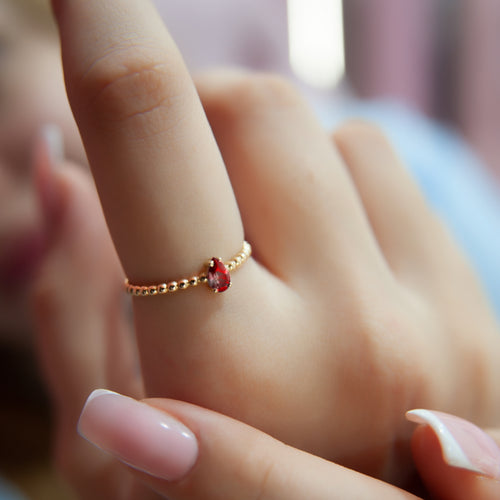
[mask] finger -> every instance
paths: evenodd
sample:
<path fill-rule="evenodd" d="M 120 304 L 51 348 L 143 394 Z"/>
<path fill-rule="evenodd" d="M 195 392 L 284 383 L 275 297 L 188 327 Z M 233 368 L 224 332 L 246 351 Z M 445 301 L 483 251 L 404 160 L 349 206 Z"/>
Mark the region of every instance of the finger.
<path fill-rule="evenodd" d="M 142 0 L 53 0 L 60 28 L 64 69 L 70 101 L 81 132 L 111 233 L 126 272 L 133 283 L 160 283 L 165 279 L 189 276 L 208 258 L 219 255 L 227 259 L 241 248 L 243 229 L 228 177 L 193 85 L 179 53 L 150 2 Z"/>
<path fill-rule="evenodd" d="M 219 414 L 185 403 L 168 400 L 148 400 L 142 403 L 101 389 L 90 396 L 82 413 L 79 430 L 87 439 L 126 463 L 143 472 L 140 478 L 167 498 L 178 500 L 187 499 L 209 500 L 235 498 L 242 500 L 259 498 L 274 499 L 324 499 L 369 498 L 389 500 L 408 500 L 416 497 L 389 485 L 292 448 L 251 427 Z"/>
<path fill-rule="evenodd" d="M 121 290 L 121 270 L 103 219 L 95 192 L 88 177 L 70 164 L 51 173 L 52 193 L 62 198 L 59 208 L 58 220 L 52 226 L 52 242 L 35 285 L 32 298 L 39 351 L 44 371 L 52 394 L 60 410 L 76 419 L 85 398 L 91 388 L 104 383 L 126 392 L 138 395 L 140 384 L 135 346 L 125 314 L 125 307 Z"/>
<path fill-rule="evenodd" d="M 493 439 L 471 423 L 460 418 L 439 412 L 433 412 L 426 410 L 415 410 L 408 413 L 408 419 L 421 424 L 412 437 L 412 452 L 419 472 L 431 493 L 439 500 L 492 500 L 500 498 L 500 449 Z M 500 431 L 496 430 L 496 434 L 498 444 L 500 441 Z"/>
<path fill-rule="evenodd" d="M 361 122 L 352 122 L 343 126 L 334 133 L 334 141 L 346 163 L 362 200 L 367 214 L 381 248 L 388 262 L 396 273 L 403 275 L 415 268 L 414 263 L 416 258 L 421 262 L 427 262 L 430 266 L 435 256 L 436 241 L 443 241 L 443 226 L 432 212 L 423 195 L 410 175 L 401 163 L 391 145 L 377 127 Z"/>
<path fill-rule="evenodd" d="M 122 273 L 102 216 L 96 194 L 88 178 L 71 165 L 64 165 L 64 170 L 54 173 L 54 189 L 63 192 L 64 199 L 50 250 L 35 286 L 32 296 L 38 352 L 47 385 L 54 407 L 55 438 L 54 457 L 58 470 L 82 499 L 117 498 L 117 492 L 134 489 L 141 500 L 158 498 L 151 490 L 138 483 L 113 461 L 99 453 L 79 436 L 76 431 L 80 411 L 86 396 L 93 387 L 105 384 L 132 395 L 141 396 L 143 392 L 134 340 L 125 313 L 121 283 Z"/>
<path fill-rule="evenodd" d="M 284 80 L 271 75 L 251 75 L 237 71 L 215 71 L 197 79 L 197 86 L 206 112 L 227 166 L 246 229 L 259 259 L 276 274 L 288 281 L 305 278 L 317 285 L 317 277 L 325 275 L 325 269 L 338 268 L 337 277 L 346 268 L 345 261 L 356 261 L 358 267 L 374 268 L 373 262 L 379 255 L 361 205 L 341 159 L 317 119 L 296 90 Z M 311 245 L 314 245 L 314 259 L 311 258 Z M 309 272 L 304 272 L 305 261 Z"/>
<path fill-rule="evenodd" d="M 46 216 L 51 236 L 51 244 L 34 288 L 32 298 L 38 354 L 45 379 L 54 404 L 56 428 L 55 459 L 60 471 L 68 482 L 79 491 L 83 498 L 114 498 L 118 487 L 123 488 L 126 483 L 126 476 L 110 459 L 99 454 L 78 436 L 76 428 L 80 411 L 87 394 L 94 386 L 105 384 L 130 394 L 141 395 L 142 389 L 137 363 L 137 355 L 133 338 L 126 320 L 121 287 L 121 271 L 102 216 L 96 194 L 88 177 L 72 165 L 50 165 L 51 159 L 43 154 L 38 154 L 36 168 L 41 206 Z M 144 495 L 139 498 L 150 498 Z"/>

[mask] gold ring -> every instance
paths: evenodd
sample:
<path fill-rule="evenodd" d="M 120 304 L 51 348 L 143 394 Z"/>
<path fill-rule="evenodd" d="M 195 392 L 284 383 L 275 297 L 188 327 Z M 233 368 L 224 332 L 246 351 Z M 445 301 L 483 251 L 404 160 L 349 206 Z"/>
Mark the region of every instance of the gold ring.
<path fill-rule="evenodd" d="M 218 293 L 226 291 L 231 285 L 231 278 L 230 273 L 243 265 L 248 259 L 252 252 L 251 244 L 244 240 L 242 249 L 227 262 L 223 262 L 221 258 L 217 258 L 213 257 L 209 262 L 206 271 L 188 278 L 166 282 L 154 285 L 135 285 L 130 283 L 128 279 L 125 279 L 125 286 L 127 293 L 136 296 L 150 296 L 163 295 L 203 284 L 207 284 L 213 292 Z"/>

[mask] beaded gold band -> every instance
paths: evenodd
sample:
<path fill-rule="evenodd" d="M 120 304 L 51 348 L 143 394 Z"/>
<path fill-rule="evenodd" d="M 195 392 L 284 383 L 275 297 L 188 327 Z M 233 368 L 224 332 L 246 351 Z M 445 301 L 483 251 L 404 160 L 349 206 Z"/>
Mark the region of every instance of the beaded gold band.
<path fill-rule="evenodd" d="M 224 262 L 219 258 L 214 257 L 210 260 L 206 271 L 188 278 L 166 282 L 154 285 L 135 285 L 130 283 L 128 279 L 125 280 L 125 286 L 127 293 L 136 296 L 150 296 L 163 295 L 203 284 L 207 284 L 209 288 L 216 293 L 222 292 L 228 289 L 231 285 L 231 280 L 230 273 L 243 265 L 248 259 L 252 252 L 251 245 L 245 240 L 241 250 L 228 261 Z"/>

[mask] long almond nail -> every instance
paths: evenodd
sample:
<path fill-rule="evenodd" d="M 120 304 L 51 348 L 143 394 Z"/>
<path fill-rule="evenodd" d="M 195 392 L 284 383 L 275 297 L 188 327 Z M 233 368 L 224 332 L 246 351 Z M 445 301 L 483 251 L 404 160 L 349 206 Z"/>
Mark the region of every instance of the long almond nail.
<path fill-rule="evenodd" d="M 89 441 L 128 465 L 159 478 L 171 481 L 180 479 L 187 474 L 194 464 L 198 455 L 198 445 L 194 434 L 184 425 L 169 415 L 146 404 L 107 390 L 97 390 L 90 395 L 81 414 L 78 429 L 80 434 Z"/>
<path fill-rule="evenodd" d="M 493 479 L 500 479 L 500 449 L 496 444 L 493 439 L 472 423 L 468 421 L 446 413 L 421 409 L 406 412 L 407 419 L 413 422 L 430 426 L 438 438 L 441 445 L 444 460 L 448 465 L 468 470 Z"/>

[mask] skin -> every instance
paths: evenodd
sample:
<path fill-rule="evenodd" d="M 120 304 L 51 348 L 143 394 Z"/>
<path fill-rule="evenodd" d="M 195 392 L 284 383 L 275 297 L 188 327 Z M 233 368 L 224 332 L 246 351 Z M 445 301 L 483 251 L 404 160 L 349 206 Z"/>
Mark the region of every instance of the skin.
<path fill-rule="evenodd" d="M 1 0 L 0 5 L 0 223 L 0 339 L 24 344 L 29 341 L 30 325 L 27 302 L 29 290 L 46 249 L 46 235 L 36 194 L 32 163 L 31 147 L 41 127 L 48 123 L 57 123 L 63 131 L 67 156 L 82 165 L 86 163 L 84 151 L 65 95 L 57 36 L 55 31 L 38 19 L 36 24 L 16 2 Z M 13 255 L 25 254 L 22 263 L 15 264 Z"/>
<path fill-rule="evenodd" d="M 183 402 L 157 398 L 144 400 L 146 404 L 176 418 L 195 433 L 199 448 L 199 456 L 194 467 L 179 480 L 165 481 L 124 466 L 115 458 L 94 447 L 75 433 L 83 402 L 91 390 L 97 387 L 111 387 L 126 394 L 141 398 L 144 393 L 139 374 L 134 365 L 135 355 L 127 326 L 116 285 L 121 274 L 104 224 L 93 188 L 74 166 L 66 165 L 44 179 L 53 184 L 59 207 L 55 217 L 46 214 L 53 242 L 37 286 L 37 308 L 39 353 L 55 406 L 58 433 L 56 456 L 60 471 L 73 487 L 79 498 L 98 499 L 103 498 L 152 500 L 157 498 L 215 500 L 229 498 L 339 498 L 370 498 L 388 500 L 418 498 L 402 490 L 291 447 L 254 428 L 223 415 Z M 414 463 L 427 487 L 424 499 L 430 491 L 437 500 L 498 499 L 500 483 L 465 470 L 450 467 L 443 459 L 436 437 L 428 427 L 420 426 L 411 438 Z M 40 154 L 41 162 L 37 167 L 47 174 L 44 156 Z M 130 428 L 121 438 L 125 444 L 130 442 Z M 492 437 L 500 444 L 500 430 L 491 432 Z M 121 421 L 128 419 L 125 414 L 115 416 Z M 74 287 L 74 283 L 84 283 L 86 287 Z"/>
<path fill-rule="evenodd" d="M 332 241 L 322 241 L 318 268 L 310 261 L 311 249 L 291 233 L 302 233 L 304 240 L 331 232 L 330 223 L 345 231 L 352 221 L 368 219 L 368 234 L 375 233 L 376 253 L 382 253 L 382 264 L 422 282 L 433 273 L 428 268 L 424 277 L 422 261 L 411 254 L 412 245 L 402 246 L 407 221 L 391 229 L 367 170 L 367 161 L 358 158 L 364 153 L 377 167 L 377 181 L 387 187 L 400 167 L 380 133 L 360 123 L 345 127 L 329 142 L 295 92 L 280 80 L 232 73 L 214 74 L 199 80 L 198 89 L 228 169 L 242 221 L 231 208 L 232 195 L 222 195 L 221 213 L 228 208 L 226 235 L 206 235 L 207 225 L 201 216 L 208 207 L 190 199 L 189 206 L 195 211 L 177 229 L 169 228 L 169 238 L 182 233 L 188 223 L 204 246 L 190 263 L 182 253 L 177 260 L 172 248 L 168 252 L 173 273 L 192 271 L 219 243 L 221 255 L 232 255 L 241 224 L 254 245 L 256 259 L 237 272 L 240 290 L 257 283 L 260 295 L 236 291 L 236 280 L 232 292 L 239 310 L 235 315 L 229 298 L 221 305 L 190 289 L 205 310 L 204 324 L 187 323 L 193 306 L 176 297 L 167 321 L 173 321 L 170 331 L 164 331 L 165 314 L 153 310 L 153 317 L 143 319 L 139 329 L 148 394 L 173 394 L 225 411 L 259 427 L 289 443 L 403 484 L 406 470 L 394 470 L 387 456 L 404 445 L 410 435 L 397 412 L 419 399 L 415 386 L 423 385 L 422 398 L 460 384 L 436 384 L 437 388 L 426 390 L 430 382 L 417 372 L 417 384 L 405 388 L 406 378 L 396 384 L 379 372 L 402 368 L 409 371 L 408 358 L 400 364 L 378 352 L 394 347 L 394 339 L 383 338 L 395 323 L 403 336 L 412 318 L 403 318 L 397 302 L 390 308 L 377 296 L 380 290 L 362 297 L 355 295 L 368 284 L 361 279 L 357 283 L 354 269 L 343 272 L 344 262 L 363 263 L 363 255 L 348 256 L 356 249 L 339 246 L 344 253 L 332 258 L 328 251 Z M 35 295 L 40 355 L 56 403 L 59 463 L 82 498 L 119 498 L 119 491 L 128 498 L 205 498 L 209 489 L 225 483 L 234 496 L 289 498 L 330 494 L 333 487 L 339 497 L 409 498 L 408 494 L 282 444 L 256 429 L 215 413 L 168 399 L 149 402 L 196 428 L 206 460 L 179 486 L 133 474 L 77 437 L 75 425 L 85 397 L 94 387 L 110 387 L 135 396 L 144 397 L 143 377 L 138 375 L 137 358 L 118 283 L 123 275 L 105 227 L 91 181 L 72 164 L 51 174 L 47 152 L 38 143 L 30 154 L 25 145 L 31 143 L 42 123 L 54 122 L 63 127 L 67 157 L 83 166 L 86 160 L 62 87 L 59 53 L 53 34 L 28 29 L 28 21 L 13 10 L 10 2 L 0 2 L 0 37 L 8 43 L 2 46 L 0 84 L 0 256 L 21 234 L 41 242 L 38 259 L 44 260 Z M 422 475 L 426 479 L 426 464 L 444 467 L 446 474 L 430 475 L 429 489 L 445 498 L 497 498 L 497 488 L 488 497 L 484 480 L 451 471 L 439 459 L 435 444 L 426 444 L 422 431 L 413 441 L 422 444 L 414 455 Z M 29 324 L 18 319 L 26 318 L 26 298 L 34 273 L 14 286 L 0 282 L 0 331 L 25 340 Z M 208 129 L 196 110 L 197 103 L 183 102 L 167 123 L 172 125 L 165 158 L 178 151 L 181 167 L 191 146 L 176 125 L 188 106 L 195 115 L 192 133 Z M 487 414 L 494 407 L 487 382 L 490 360 L 498 352 L 493 342 L 490 358 L 483 350 L 456 357 L 466 364 L 485 361 L 485 374 L 469 383 L 477 382 L 486 407 L 478 407 L 477 415 Z M 463 312 L 456 330 L 471 331 L 461 324 L 463 318 L 474 322 L 488 342 L 488 331 L 494 329 L 480 293 Z M 296 199 L 314 200 L 308 209 L 315 215 L 347 208 L 345 221 L 336 219 L 307 232 L 309 217 L 297 206 Z M 108 108 L 103 97 L 97 107 L 111 121 L 129 120 L 136 112 L 121 106 L 127 85 L 116 93 Z M 185 198 L 194 175 L 216 190 L 220 180 L 227 187 L 225 176 L 199 176 L 206 163 L 187 172 L 173 168 L 172 176 L 188 186 L 180 194 Z M 352 334 L 364 341 L 355 369 L 342 363 L 342 354 L 354 352 L 360 346 L 341 340 Z M 347 392 L 359 389 L 354 385 L 342 388 L 347 372 L 365 380 L 359 398 L 366 408 Z M 184 82 L 179 88 L 173 78 L 168 80 L 168 89 L 159 87 L 159 97 L 167 89 L 171 97 L 192 89 L 184 73 Z M 473 414 L 463 396 L 441 400 L 443 406 L 459 408 L 462 414 Z M 416 203 L 423 216 L 414 243 L 428 233 L 428 210 Z M 158 269 L 130 268 L 132 277 L 156 279 Z M 310 149 L 322 153 L 311 160 L 309 149 L 298 147 L 291 155 L 288 144 L 311 140 Z M 257 443 L 255 469 L 243 451 L 244 443 Z M 403 175 L 399 206 L 414 189 Z M 388 413 L 372 411 L 376 405 L 366 396 L 373 390 Z M 290 314 L 288 321 L 265 306 L 273 301 Z M 254 193 L 269 193 L 260 209 L 253 211 Z M 444 250 L 437 267 L 457 254 L 457 249 Z M 149 326 L 168 334 L 166 337 L 147 338 Z M 282 465 L 266 481 L 269 460 Z M 320 194 L 337 199 L 324 205 L 313 199 Z M 165 47 L 176 66 L 183 69 L 169 43 Z M 281 135 L 276 132 L 284 117 L 292 119 Z M 323 182 L 340 183 L 334 193 L 324 189 Z M 295 212 L 280 217 L 280 206 L 294 207 Z M 300 276 L 305 258 L 313 274 Z M 462 269 L 454 283 L 468 278 L 470 271 Z M 315 482 L 303 478 L 303 471 L 315 471 Z M 140 127 L 143 133 L 152 125 L 150 114 Z M 178 239 L 192 252 L 190 235 Z M 240 464 L 240 481 L 234 482 L 234 464 Z M 247 317 L 241 314 L 241 301 L 251 306 Z M 375 327 L 380 313 L 390 326 Z M 373 350 L 372 335 L 380 333 L 380 344 Z M 345 284 L 352 278 L 355 286 L 344 296 Z M 297 389 L 297 401 L 290 401 L 290 387 Z M 229 449 L 216 445 L 229 435 Z M 375 238 L 358 235 L 361 246 Z M 377 376 L 372 386 L 366 384 L 366 375 Z M 175 358 L 166 375 L 164 361 Z M 308 314 L 292 315 L 296 305 Z M 428 290 L 421 291 L 430 303 L 434 298 Z M 202 147 L 198 154 L 201 158 L 211 147 Z M 155 83 L 154 72 L 143 84 Z M 289 374 L 291 365 L 304 373 Z M 383 299 L 393 298 L 383 286 Z M 443 309 L 438 316 L 449 326 Z M 295 476 L 297 481 L 287 485 L 285 479 Z M 461 352 L 470 346 L 466 342 L 457 349 Z M 449 281 L 452 269 L 440 279 Z M 274 178 L 264 165 L 278 172 Z M 283 225 L 283 233 L 275 234 L 275 228 Z M 195 367 L 201 370 L 196 377 L 190 370 Z M 114 82 L 117 74 L 102 78 Z M 374 424 L 365 415 L 381 419 Z M 358 194 L 363 202 L 360 217 Z M 262 293 L 262 282 L 271 283 Z M 302 252 L 289 253 L 292 246 Z"/>
<path fill-rule="evenodd" d="M 499 331 L 476 279 L 466 261 L 379 131 L 363 123 L 349 124 L 329 138 L 296 92 L 281 80 L 230 73 L 208 75 L 198 85 L 199 96 L 170 37 L 148 3 L 131 0 L 104 3 L 97 0 L 54 1 L 60 29 L 67 91 L 88 155 L 111 236 L 125 272 L 133 283 L 155 283 L 195 273 L 208 256 L 232 256 L 240 247 L 244 235 L 254 245 L 254 258 L 237 271 L 231 291 L 217 297 L 200 287 L 164 297 L 134 298 L 135 328 L 146 395 L 171 397 L 212 409 L 251 425 L 294 447 L 394 483 L 405 484 L 414 471 L 409 452 L 410 428 L 402 419 L 405 410 L 415 407 L 434 408 L 458 414 L 485 426 L 499 423 L 500 407 L 494 384 L 498 379 Z M 81 377 L 76 379 L 79 389 L 122 385 L 112 367 L 118 363 L 113 349 L 100 351 L 106 360 L 110 351 L 115 361 L 86 370 L 84 360 L 95 357 L 94 345 L 80 346 Z M 56 364 L 49 369 L 61 408 L 71 392 L 70 380 L 56 381 L 78 365 L 71 364 L 58 371 Z M 41 288 L 38 315 L 50 319 L 51 288 Z M 66 316 L 66 330 L 84 331 L 86 323 L 74 321 L 75 305 Z M 102 299 L 98 304 L 104 318 L 121 309 Z M 66 297 L 94 288 L 71 286 Z M 74 446 L 61 444 L 70 456 Z M 68 180 L 62 192 L 72 193 Z M 82 403 L 84 391 L 75 391 Z"/>

